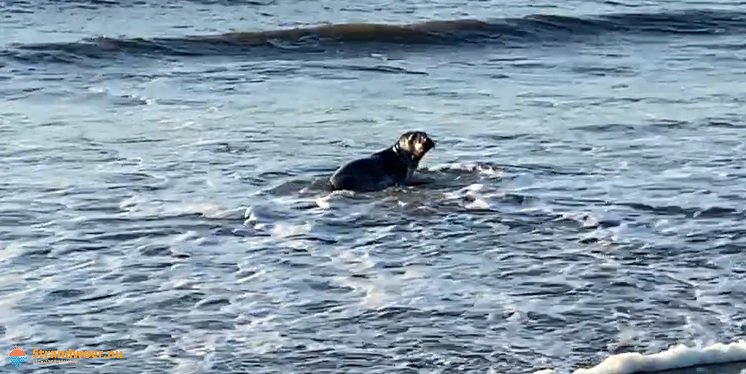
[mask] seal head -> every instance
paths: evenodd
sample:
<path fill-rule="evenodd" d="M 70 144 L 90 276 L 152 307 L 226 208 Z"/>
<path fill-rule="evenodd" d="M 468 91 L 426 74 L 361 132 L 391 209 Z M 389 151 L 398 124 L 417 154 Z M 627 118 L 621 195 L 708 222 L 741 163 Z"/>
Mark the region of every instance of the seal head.
<path fill-rule="evenodd" d="M 410 180 L 420 161 L 426 154 L 428 152 L 435 147 L 435 143 L 425 132 L 419 131 L 412 131 L 402 134 L 397 142 L 392 148 L 399 156 L 406 160 L 408 167 L 406 177 L 406 181 Z"/>
<path fill-rule="evenodd" d="M 410 131 L 401 135 L 396 143 L 391 147 L 375 153 L 368 157 L 355 160 L 339 168 L 329 180 L 334 190 L 374 191 L 397 185 L 406 185 L 411 179 L 418 166 L 420 161 L 429 151 L 435 147 L 435 143 L 424 131 Z"/>

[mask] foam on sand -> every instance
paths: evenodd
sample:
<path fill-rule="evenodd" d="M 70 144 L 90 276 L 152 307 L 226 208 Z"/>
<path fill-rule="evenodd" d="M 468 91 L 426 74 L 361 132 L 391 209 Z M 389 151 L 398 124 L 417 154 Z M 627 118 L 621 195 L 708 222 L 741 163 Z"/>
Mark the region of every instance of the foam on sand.
<path fill-rule="evenodd" d="M 735 362 L 746 361 L 746 340 L 740 340 L 729 344 L 718 343 L 705 347 L 688 347 L 682 344 L 671 347 L 665 351 L 647 355 L 632 352 L 613 355 L 607 358 L 599 364 L 591 368 L 585 368 L 577 369 L 573 374 L 630 374 L 689 368 L 697 366 L 731 363 Z M 554 372 L 545 370 L 540 372 L 546 374 Z"/>

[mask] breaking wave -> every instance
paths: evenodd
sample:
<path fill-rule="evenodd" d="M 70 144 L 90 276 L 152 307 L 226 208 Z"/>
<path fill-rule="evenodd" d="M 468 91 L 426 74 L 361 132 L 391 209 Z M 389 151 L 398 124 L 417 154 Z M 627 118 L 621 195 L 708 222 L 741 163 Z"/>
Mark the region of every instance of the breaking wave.
<path fill-rule="evenodd" d="M 45 61 L 74 62 L 80 58 L 105 59 L 116 58 L 123 54 L 153 56 L 197 56 L 249 54 L 259 48 L 291 53 L 328 52 L 332 46 L 337 51 L 341 45 L 348 47 L 438 46 L 452 47 L 498 43 L 511 46 L 531 45 L 531 43 L 542 43 L 582 41 L 584 37 L 600 35 L 606 33 L 621 33 L 627 35 L 647 35 L 688 34 L 693 35 L 736 34 L 746 32 L 746 12 L 718 10 L 689 10 L 677 12 L 651 13 L 622 13 L 578 18 L 567 16 L 537 14 L 523 17 L 486 20 L 471 19 L 434 21 L 402 25 L 367 23 L 333 24 L 289 29 L 249 32 L 235 32 L 213 35 L 147 38 L 116 38 L 100 37 L 69 43 L 12 44 L 0 51 L 0 55 L 27 61 L 37 59 Z"/>
<path fill-rule="evenodd" d="M 717 368 L 713 367 L 713 372 L 724 373 L 743 373 L 742 369 L 746 368 L 746 340 L 740 340 L 729 344 L 717 343 L 704 347 L 688 347 L 682 344 L 671 347 L 665 351 L 647 355 L 634 352 L 624 353 L 610 356 L 596 366 L 589 368 L 576 369 L 572 374 L 628 374 L 656 372 L 707 366 L 720 366 Z M 535 372 L 534 374 L 555 374 L 554 370 L 546 369 Z M 733 363 L 743 363 L 730 369 L 724 366 Z M 698 369 L 697 372 L 705 372 Z"/>

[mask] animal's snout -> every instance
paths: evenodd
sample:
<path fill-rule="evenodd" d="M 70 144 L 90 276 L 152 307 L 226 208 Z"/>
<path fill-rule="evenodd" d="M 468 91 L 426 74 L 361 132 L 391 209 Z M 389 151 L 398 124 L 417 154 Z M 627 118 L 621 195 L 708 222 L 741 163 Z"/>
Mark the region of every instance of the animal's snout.
<path fill-rule="evenodd" d="M 426 134 L 422 134 L 422 135 L 419 142 L 421 145 L 422 150 L 426 152 L 430 150 L 435 147 L 435 143 L 433 139 L 432 139 Z"/>
<path fill-rule="evenodd" d="M 436 143 L 431 138 L 427 137 L 426 144 L 428 149 L 436 148 L 435 147 Z"/>

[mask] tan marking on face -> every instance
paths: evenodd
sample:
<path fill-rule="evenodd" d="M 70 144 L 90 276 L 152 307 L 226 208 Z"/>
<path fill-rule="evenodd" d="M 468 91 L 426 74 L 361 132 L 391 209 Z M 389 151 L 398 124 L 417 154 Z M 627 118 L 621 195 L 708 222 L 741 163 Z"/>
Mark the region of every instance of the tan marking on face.
<path fill-rule="evenodd" d="M 429 138 L 426 133 L 420 132 L 414 132 L 400 138 L 399 143 L 399 147 L 403 150 L 410 152 L 418 157 L 422 157 L 428 150 L 429 152 L 428 145 L 430 142 Z"/>
<path fill-rule="evenodd" d="M 421 154 L 424 152 L 425 142 L 422 136 L 418 136 L 414 144 L 414 147 L 417 154 Z"/>

